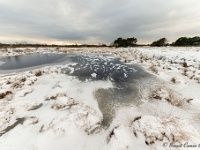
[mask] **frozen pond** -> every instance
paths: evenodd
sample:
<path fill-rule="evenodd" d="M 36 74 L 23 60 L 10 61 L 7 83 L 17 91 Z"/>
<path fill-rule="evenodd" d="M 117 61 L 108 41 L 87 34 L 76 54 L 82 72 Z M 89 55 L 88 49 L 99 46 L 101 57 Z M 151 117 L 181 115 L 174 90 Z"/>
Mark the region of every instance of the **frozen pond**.
<path fill-rule="evenodd" d="M 71 55 L 59 54 L 34 54 L 30 55 L 26 55 L 9 57 L 1 58 L 0 62 L 5 62 L 0 65 L 0 71 L 4 71 L 8 70 L 10 71 L 19 70 L 24 68 L 37 67 L 41 67 L 41 65 L 58 64 L 67 64 L 68 67 L 62 68 L 61 72 L 65 74 L 70 76 L 74 76 L 80 80 L 86 82 L 91 82 L 97 80 L 110 80 L 113 84 L 115 88 L 104 90 L 106 89 L 98 89 L 94 94 L 99 106 L 104 118 L 102 125 L 106 127 L 110 124 L 112 120 L 115 116 L 116 110 L 120 107 L 124 107 L 132 105 L 139 105 L 141 102 L 141 89 L 148 88 L 150 82 L 155 80 L 153 76 L 144 71 L 139 66 L 135 65 L 129 65 L 122 62 L 117 58 L 110 55 L 94 55 L 90 54 L 86 55 L 70 54 Z M 73 72 L 70 71 L 73 69 Z"/>
<path fill-rule="evenodd" d="M 8 70 L 14 70 L 27 68 L 32 67 L 48 64 L 57 63 L 59 63 L 63 61 L 66 55 L 62 54 L 56 54 L 47 53 L 43 54 L 33 54 L 27 55 L 11 56 L 0 58 L 0 69 L 2 72 Z"/>

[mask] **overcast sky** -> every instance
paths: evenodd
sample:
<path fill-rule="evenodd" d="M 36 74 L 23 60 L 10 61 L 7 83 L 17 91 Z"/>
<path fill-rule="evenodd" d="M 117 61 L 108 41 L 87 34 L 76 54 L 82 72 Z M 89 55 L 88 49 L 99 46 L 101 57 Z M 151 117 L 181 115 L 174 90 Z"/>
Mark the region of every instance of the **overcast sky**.
<path fill-rule="evenodd" d="M 119 37 L 135 37 L 138 39 L 138 43 L 149 43 L 160 38 L 165 37 L 171 42 L 182 36 L 200 36 L 200 0 L 0 0 L 0 42 L 19 42 L 24 41 L 36 43 L 52 43 L 59 44 L 82 43 L 110 43 L 115 39 Z"/>

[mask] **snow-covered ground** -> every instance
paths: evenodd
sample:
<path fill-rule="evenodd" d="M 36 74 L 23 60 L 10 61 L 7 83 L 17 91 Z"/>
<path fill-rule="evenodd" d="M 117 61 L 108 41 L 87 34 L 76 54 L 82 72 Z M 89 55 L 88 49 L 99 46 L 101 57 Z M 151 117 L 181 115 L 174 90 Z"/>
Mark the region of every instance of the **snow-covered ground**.
<path fill-rule="evenodd" d="M 74 72 L 73 65 L 54 65 L 14 74 L 1 75 L 0 80 L 0 150 L 53 150 L 57 149 L 62 150 L 70 149 L 77 150 L 97 149 L 102 150 L 135 150 L 154 149 L 158 150 L 167 149 L 194 149 L 199 147 L 200 141 L 200 55 L 200 48 L 196 47 L 190 48 L 179 48 L 165 47 L 166 48 L 139 47 L 135 48 L 89 48 L 75 49 L 55 48 L 37 49 L 32 48 L 28 49 L 14 49 L 0 50 L 0 56 L 11 56 L 37 52 L 44 53 L 49 52 L 58 53 L 62 53 L 113 54 L 117 57 L 120 57 L 123 62 L 129 64 L 137 64 L 142 67 L 145 71 L 153 75 L 158 82 L 147 88 L 145 84 L 141 84 L 141 97 L 138 97 L 142 103 L 135 105 L 124 105 L 115 110 L 115 117 L 107 128 L 102 127 L 102 122 L 105 117 L 99 106 L 95 93 L 100 89 L 111 90 L 116 86 L 109 78 L 104 80 L 87 80 L 83 81 L 74 76 L 67 75 L 62 73 L 62 69 L 68 67 L 70 73 Z M 98 74 L 91 73 L 91 78 L 96 78 Z"/>

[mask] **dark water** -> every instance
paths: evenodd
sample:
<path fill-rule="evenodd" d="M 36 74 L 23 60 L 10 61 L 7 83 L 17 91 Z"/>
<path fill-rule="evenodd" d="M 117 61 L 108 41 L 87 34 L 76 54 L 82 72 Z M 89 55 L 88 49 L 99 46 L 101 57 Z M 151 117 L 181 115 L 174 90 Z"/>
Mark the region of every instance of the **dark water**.
<path fill-rule="evenodd" d="M 69 68 L 63 68 L 62 72 L 72 76 L 76 76 L 80 80 L 85 81 L 85 80 L 89 81 L 100 80 L 110 80 L 114 84 L 115 88 L 109 89 L 99 89 L 95 92 L 95 96 L 98 102 L 99 107 L 102 113 L 104 118 L 102 124 L 104 127 L 108 127 L 111 122 L 115 116 L 115 112 L 119 107 L 123 106 L 138 105 L 141 103 L 140 94 L 140 89 L 137 84 L 138 82 L 153 78 L 153 76 L 149 74 L 142 69 L 136 65 L 127 65 L 120 61 L 120 59 L 109 57 L 104 56 L 86 55 L 77 55 L 75 56 L 70 56 L 69 59 L 76 64 L 74 65 L 69 65 Z M 70 69 L 73 68 L 74 72 L 70 74 Z"/>
<path fill-rule="evenodd" d="M 66 55 L 62 54 L 52 54 L 48 53 L 46 54 L 33 54 L 27 55 L 13 56 L 0 58 L 0 62 L 4 62 L 4 63 L 0 65 L 0 70 L 14 70 L 26 68 L 42 65 L 46 64 L 57 63 L 64 61 Z"/>

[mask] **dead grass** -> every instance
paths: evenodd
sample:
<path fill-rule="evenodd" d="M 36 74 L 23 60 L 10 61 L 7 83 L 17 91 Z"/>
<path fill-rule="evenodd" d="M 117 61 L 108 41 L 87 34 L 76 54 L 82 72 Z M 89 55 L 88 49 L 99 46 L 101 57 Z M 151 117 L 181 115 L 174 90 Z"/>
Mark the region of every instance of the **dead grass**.
<path fill-rule="evenodd" d="M 58 110 L 62 109 L 66 107 L 67 106 L 62 104 L 56 103 L 55 103 L 50 107 L 53 109 Z"/>
<path fill-rule="evenodd" d="M 55 100 L 59 97 L 67 97 L 67 94 L 65 93 L 57 93 L 57 94 L 49 96 L 48 95 L 45 99 L 45 101 L 54 100 Z"/>
<path fill-rule="evenodd" d="M 40 70 L 36 70 L 35 72 L 35 76 L 37 76 L 37 77 L 42 75 L 42 71 Z"/>
<path fill-rule="evenodd" d="M 177 82 L 177 81 L 175 77 L 174 76 L 171 80 L 171 83 L 172 81 L 175 85 Z"/>
<path fill-rule="evenodd" d="M 164 89 L 160 87 L 158 88 L 151 93 L 149 97 L 151 99 L 162 100 L 166 101 L 172 105 L 174 106 L 181 107 L 185 106 L 185 104 L 190 102 L 192 100 L 188 99 L 190 100 L 186 99 L 182 99 L 170 89 Z"/>
<path fill-rule="evenodd" d="M 6 91 L 1 93 L 0 94 L 0 99 L 2 99 L 8 96 L 8 95 L 12 95 L 13 93 L 10 91 Z"/>
<path fill-rule="evenodd" d="M 154 121 L 157 120 L 156 124 L 157 123 L 160 124 L 160 127 L 157 132 L 154 132 L 153 129 L 154 128 L 152 125 L 148 126 L 149 130 L 147 130 L 147 127 L 141 127 L 140 124 L 145 124 L 149 121 L 143 120 L 143 116 L 136 119 L 135 118 L 132 124 L 131 127 L 136 138 L 138 135 L 138 133 L 142 133 L 144 136 L 146 145 L 151 145 L 155 143 L 157 142 L 155 141 L 162 141 L 165 139 L 167 139 L 169 143 L 174 142 L 182 143 L 181 142 L 189 141 L 195 136 L 197 136 L 195 132 L 194 135 L 192 132 L 185 130 L 185 127 L 187 124 L 186 120 L 184 120 L 178 117 L 176 117 L 171 114 L 172 115 L 168 115 L 163 118 L 156 117 L 150 116 L 148 116 L 154 120 Z M 110 132 L 113 133 L 111 135 L 112 137 L 114 133 L 114 132 Z M 152 126 L 152 130 L 151 128 Z"/>
<path fill-rule="evenodd" d="M 187 64 L 184 60 L 183 65 L 184 69 L 185 68 L 189 66 Z"/>
<path fill-rule="evenodd" d="M 120 126 L 118 126 L 114 127 L 111 131 L 110 130 L 107 136 L 107 139 L 106 140 L 108 144 L 114 135 L 115 137 L 115 132 L 114 131 Z"/>
<path fill-rule="evenodd" d="M 15 89 L 22 88 L 23 84 L 23 83 L 18 82 L 14 82 L 11 87 L 11 88 Z"/>
<path fill-rule="evenodd" d="M 150 69 L 152 72 L 157 74 L 158 73 L 158 69 L 157 69 L 156 65 L 152 65 L 150 68 Z"/>

